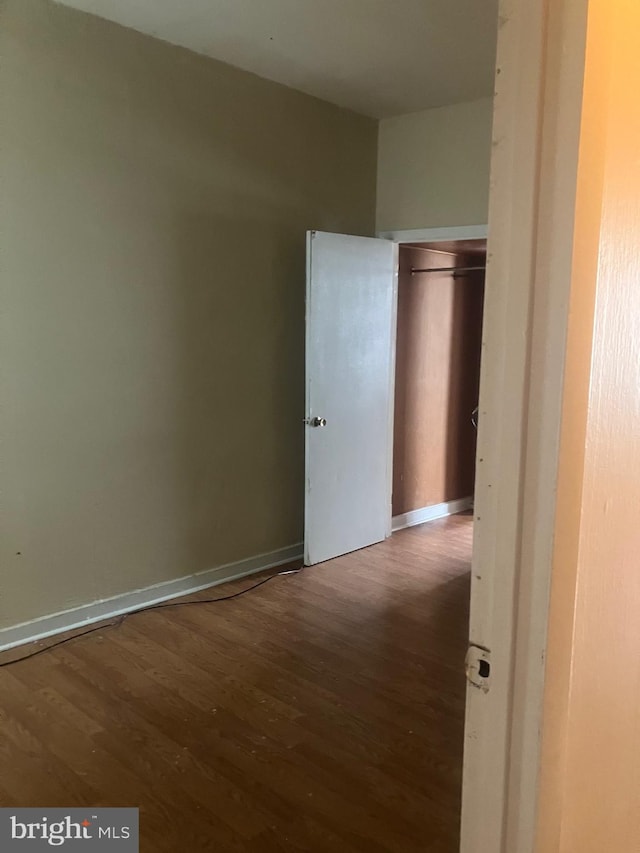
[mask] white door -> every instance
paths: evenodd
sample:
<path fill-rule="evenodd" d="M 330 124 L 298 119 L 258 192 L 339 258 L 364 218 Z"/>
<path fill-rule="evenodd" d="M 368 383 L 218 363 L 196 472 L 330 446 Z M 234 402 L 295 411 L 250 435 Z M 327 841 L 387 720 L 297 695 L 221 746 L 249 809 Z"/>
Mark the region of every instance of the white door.
<path fill-rule="evenodd" d="M 390 241 L 312 231 L 307 234 L 306 369 L 305 565 L 315 564 L 383 540 L 391 531 L 391 481 L 397 275 L 397 246 Z"/>

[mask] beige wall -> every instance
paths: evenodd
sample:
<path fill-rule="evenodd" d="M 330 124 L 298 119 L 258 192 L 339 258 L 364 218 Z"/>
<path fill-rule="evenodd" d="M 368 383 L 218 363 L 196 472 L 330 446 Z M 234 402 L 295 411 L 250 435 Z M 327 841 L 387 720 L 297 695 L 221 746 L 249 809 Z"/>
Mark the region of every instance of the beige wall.
<path fill-rule="evenodd" d="M 640 550 L 640 360 L 638 350 L 640 335 L 640 174 L 640 104 L 637 93 L 640 86 L 640 8 L 635 0 L 590 0 L 572 288 L 547 663 L 537 851 L 541 853 L 634 853 L 640 849 Z"/>
<path fill-rule="evenodd" d="M 293 544 L 302 536 L 304 231 L 309 228 L 372 234 L 375 208 L 376 123 L 190 52 L 42 0 L 2 0 L 0 107 L 2 116 L 0 231 L 2 235 L 2 281 L 0 406 L 2 501 L 0 627 Z"/>
<path fill-rule="evenodd" d="M 493 98 L 478 100 L 382 120 L 379 126 L 377 201 L 376 227 L 380 231 L 486 224 L 488 216 L 489 176 Z"/>

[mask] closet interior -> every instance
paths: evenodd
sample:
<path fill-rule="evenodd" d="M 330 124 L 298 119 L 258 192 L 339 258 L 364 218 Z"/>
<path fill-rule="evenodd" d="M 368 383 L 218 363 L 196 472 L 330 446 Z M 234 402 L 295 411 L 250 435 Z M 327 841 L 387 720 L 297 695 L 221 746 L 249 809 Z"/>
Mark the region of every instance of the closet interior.
<path fill-rule="evenodd" d="M 392 506 L 394 518 L 428 508 L 440 508 L 442 516 L 471 505 L 474 490 L 477 407 L 478 403 L 486 254 L 486 240 L 466 240 L 453 242 L 402 244 L 399 248 L 399 264 Z"/>

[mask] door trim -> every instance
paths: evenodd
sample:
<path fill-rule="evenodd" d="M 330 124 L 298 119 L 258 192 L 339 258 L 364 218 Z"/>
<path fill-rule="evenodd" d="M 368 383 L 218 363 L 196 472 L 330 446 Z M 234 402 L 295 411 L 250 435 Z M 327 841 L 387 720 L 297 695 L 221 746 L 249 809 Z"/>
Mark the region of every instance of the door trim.
<path fill-rule="evenodd" d="M 461 852 L 468 853 L 533 853 L 535 847 L 547 635 L 566 340 L 568 326 L 588 0 L 501 0 L 492 153 L 488 251 L 477 460 L 470 641 L 492 653 L 491 688 L 487 693 L 467 685 Z"/>
<path fill-rule="evenodd" d="M 488 238 L 488 225 L 484 224 L 478 225 L 442 227 L 392 231 L 380 231 L 375 235 L 380 238 L 392 240 L 397 243 L 452 241 Z"/>
<path fill-rule="evenodd" d="M 397 347 L 397 323 L 398 301 L 399 267 L 399 246 L 396 242 L 394 249 L 394 269 L 391 320 L 391 340 L 389 384 L 389 409 L 388 413 L 389 423 L 388 433 L 389 437 L 389 445 L 387 455 L 387 499 L 389 509 L 386 536 L 391 537 L 393 530 L 392 513 L 393 479 L 394 438 L 395 420 L 395 382 Z"/>

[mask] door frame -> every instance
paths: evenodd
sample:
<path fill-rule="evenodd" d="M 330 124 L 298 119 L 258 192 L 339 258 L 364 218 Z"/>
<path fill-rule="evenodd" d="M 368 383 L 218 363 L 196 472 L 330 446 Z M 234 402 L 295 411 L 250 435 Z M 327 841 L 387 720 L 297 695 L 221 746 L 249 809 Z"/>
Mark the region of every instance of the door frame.
<path fill-rule="evenodd" d="M 491 673 L 486 690 L 467 684 L 461 840 L 461 853 L 531 853 L 535 851 L 548 618 L 551 582 L 563 388 L 571 281 L 588 6 L 590 0 L 500 0 L 492 149 L 488 245 L 477 453 L 470 642 L 490 651 Z M 383 232 L 390 238 L 410 233 L 410 240 L 424 240 L 421 232 Z"/>
<path fill-rule="evenodd" d="M 393 357 L 391 383 L 391 429 L 390 433 L 391 439 L 388 455 L 389 475 L 388 495 L 389 517 L 388 536 L 400 529 L 468 509 L 471 505 L 471 496 L 466 496 L 461 500 L 455 500 L 434 506 L 435 514 L 427 512 L 430 508 L 424 507 L 397 517 L 393 517 L 392 501 L 394 418 L 393 403 L 395 395 L 395 369 L 397 345 L 398 284 L 399 262 L 398 247 L 403 244 L 441 242 L 456 242 L 477 239 L 486 239 L 488 235 L 488 224 L 471 225 L 376 232 L 376 237 L 392 241 L 396 246 L 396 272 L 394 284 L 394 298 L 392 319 L 393 327 Z M 407 523 L 407 518 L 413 516 L 417 516 Z"/>
<path fill-rule="evenodd" d="M 380 231 L 375 235 L 379 238 L 391 240 L 398 244 L 422 242 L 457 241 L 475 239 L 483 239 L 488 237 L 488 225 L 484 224 L 474 225 L 452 226 L 390 231 Z"/>
<path fill-rule="evenodd" d="M 492 670 L 489 692 L 467 684 L 461 851 L 467 853 L 534 853 L 536 837 L 547 636 L 555 523 L 564 376 L 574 245 L 574 230 L 582 109 L 588 0 L 501 0 L 495 85 L 488 248 L 478 442 L 470 642 L 491 650 Z"/>

